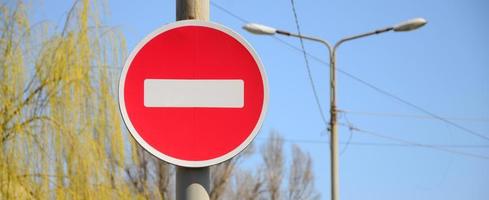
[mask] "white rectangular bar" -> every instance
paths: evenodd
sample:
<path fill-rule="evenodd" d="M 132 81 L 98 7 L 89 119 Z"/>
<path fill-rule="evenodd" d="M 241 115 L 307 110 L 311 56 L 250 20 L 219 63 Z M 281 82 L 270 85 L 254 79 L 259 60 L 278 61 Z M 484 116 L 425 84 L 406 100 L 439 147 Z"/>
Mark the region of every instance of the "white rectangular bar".
<path fill-rule="evenodd" d="M 211 80 L 203 79 L 144 79 L 144 107 L 202 107 L 225 108 L 242 108 L 244 105 L 244 81 L 240 79 Z"/>

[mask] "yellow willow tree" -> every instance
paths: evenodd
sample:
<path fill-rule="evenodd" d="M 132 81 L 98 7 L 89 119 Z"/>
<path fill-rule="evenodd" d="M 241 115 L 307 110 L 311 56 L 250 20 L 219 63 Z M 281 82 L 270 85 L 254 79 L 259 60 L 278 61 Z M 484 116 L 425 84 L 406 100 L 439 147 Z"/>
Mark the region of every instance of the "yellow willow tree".
<path fill-rule="evenodd" d="M 98 3 L 90 0 L 78 0 L 68 13 L 63 27 L 56 29 L 47 23 L 29 24 L 28 7 L 22 1 L 1 3 L 0 8 L 0 199 L 52 198 L 63 199 L 107 199 L 136 198 L 140 193 L 136 192 L 128 181 L 125 172 L 127 163 L 137 163 L 137 155 L 125 156 L 131 149 L 135 149 L 134 144 L 128 145 L 123 140 L 128 136 L 123 133 L 116 99 L 115 74 L 113 69 L 120 66 L 126 49 L 122 36 L 115 30 L 102 26 L 98 17 Z M 127 161 L 126 156 L 135 158 Z"/>
<path fill-rule="evenodd" d="M 22 0 L 5 3 L 0 2 L 0 199 L 174 199 L 175 169 L 168 164 L 154 157 L 139 147 L 123 128 L 117 104 L 117 81 L 126 49 L 122 35 L 116 30 L 103 26 L 98 17 L 101 6 L 94 0 L 76 0 L 66 17 L 62 27 L 54 27 L 46 23 L 29 24 L 29 10 Z M 286 199 L 284 187 L 281 181 L 286 176 L 285 157 L 282 152 L 284 141 L 276 133 L 261 150 L 263 161 L 262 167 L 248 171 L 240 168 L 239 163 L 252 154 L 251 149 L 228 161 L 212 167 L 212 184 L 211 199 Z M 288 194 L 289 199 L 318 199 L 314 191 L 311 158 L 296 147 L 292 153 L 293 161 L 290 167 Z"/>

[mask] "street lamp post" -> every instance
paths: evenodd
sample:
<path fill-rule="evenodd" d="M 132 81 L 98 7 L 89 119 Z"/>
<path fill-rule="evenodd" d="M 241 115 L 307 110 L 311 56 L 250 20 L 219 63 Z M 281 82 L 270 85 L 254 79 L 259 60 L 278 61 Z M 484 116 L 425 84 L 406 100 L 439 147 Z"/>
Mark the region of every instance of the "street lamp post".
<path fill-rule="evenodd" d="M 428 22 L 422 18 L 416 18 L 401 23 L 397 25 L 369 32 L 351 36 L 343 38 L 337 42 L 333 46 L 325 40 L 315 37 L 302 35 L 288 32 L 263 25 L 252 23 L 247 24 L 242 28 L 252 33 L 262 35 L 272 35 L 277 34 L 299 38 L 322 43 L 327 47 L 329 53 L 330 65 L 330 143 L 331 169 L 331 200 L 339 200 L 339 173 L 338 148 L 337 121 L 336 96 L 336 51 L 339 46 L 345 42 L 356 39 L 391 31 L 399 32 L 415 30 L 425 25 Z"/>

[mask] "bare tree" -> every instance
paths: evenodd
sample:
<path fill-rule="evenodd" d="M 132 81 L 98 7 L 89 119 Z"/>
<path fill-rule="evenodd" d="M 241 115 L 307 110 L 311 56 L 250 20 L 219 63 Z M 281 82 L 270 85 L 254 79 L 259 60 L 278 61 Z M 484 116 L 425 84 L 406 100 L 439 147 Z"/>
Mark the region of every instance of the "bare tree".
<path fill-rule="evenodd" d="M 222 163 L 215 166 L 211 167 L 211 186 L 210 199 L 213 200 L 217 200 L 222 199 L 224 193 L 227 189 L 228 187 L 228 183 L 236 166 L 236 159 L 234 158 L 230 160 Z"/>
<path fill-rule="evenodd" d="M 135 152 L 136 156 L 133 156 L 137 159 L 133 162 L 135 162 L 135 166 L 130 166 L 126 167 L 125 171 L 130 182 L 132 186 L 136 193 L 141 194 L 143 194 L 143 196 L 148 197 L 148 190 L 147 192 L 148 184 L 148 178 L 149 164 L 151 159 L 151 155 L 148 153 L 138 145 L 136 145 L 132 148 L 136 148 Z"/>
<path fill-rule="evenodd" d="M 257 171 L 241 170 L 236 173 L 234 177 L 234 181 L 235 185 L 234 184 L 235 191 L 229 199 L 253 200 L 264 199 L 263 193 L 265 192 L 264 188 L 263 171 L 259 169 Z"/>
<path fill-rule="evenodd" d="M 310 155 L 303 152 L 297 145 L 292 145 L 292 160 L 289 174 L 288 189 L 288 200 L 300 200 L 319 199 L 319 196 L 315 190 L 314 185 L 314 175 L 312 169 L 312 161 Z"/>
<path fill-rule="evenodd" d="M 210 200 L 216 200 L 223 199 L 224 196 L 229 187 L 229 183 L 233 175 L 235 170 L 241 161 L 250 155 L 253 154 L 254 148 L 251 144 L 246 149 L 236 156 L 229 160 L 219 164 L 211 167 L 211 185 Z"/>
<path fill-rule="evenodd" d="M 262 146 L 261 151 L 261 156 L 264 163 L 264 167 L 265 179 L 267 191 L 270 200 L 276 200 L 280 199 L 281 189 L 281 183 L 283 178 L 284 164 L 283 146 L 284 142 L 283 138 L 279 136 L 278 132 L 272 131 L 269 137 L 267 142 Z"/>
<path fill-rule="evenodd" d="M 169 200 L 174 199 L 173 194 L 172 196 L 173 192 L 171 191 L 172 181 L 174 178 L 174 168 L 169 164 L 156 158 L 154 158 L 154 162 L 156 166 L 156 180 L 158 187 L 158 189 L 161 199 L 165 200 Z"/>
<path fill-rule="evenodd" d="M 134 165 L 127 166 L 125 170 L 129 182 L 134 192 L 139 195 L 148 199 L 160 199 L 169 200 L 174 199 L 174 193 L 172 189 L 173 187 L 175 172 L 172 166 L 149 153 L 138 145 L 133 146 L 135 155 L 133 158 Z"/>

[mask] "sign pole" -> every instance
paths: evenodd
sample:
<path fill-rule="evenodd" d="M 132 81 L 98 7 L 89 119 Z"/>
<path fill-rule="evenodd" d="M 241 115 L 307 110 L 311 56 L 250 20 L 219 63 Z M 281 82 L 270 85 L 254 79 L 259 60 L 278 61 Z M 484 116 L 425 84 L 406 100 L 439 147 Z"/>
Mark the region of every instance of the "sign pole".
<path fill-rule="evenodd" d="M 176 200 L 209 200 L 210 184 L 210 167 L 192 168 L 176 166 Z M 192 19 L 209 21 L 209 0 L 176 0 L 176 20 L 190 20 Z"/>
<path fill-rule="evenodd" d="M 177 166 L 176 169 L 176 200 L 209 200 L 209 194 L 208 196 L 210 185 L 210 170 L 209 172 L 210 167 L 194 168 L 183 167 Z"/>
<path fill-rule="evenodd" d="M 144 149 L 158 158 L 176 166 L 176 184 L 175 191 L 177 200 L 209 200 L 210 186 L 210 166 L 220 163 L 232 158 L 246 148 L 258 133 L 264 119 L 268 104 L 268 86 L 266 74 L 260 59 L 249 43 L 236 32 L 222 25 L 208 21 L 209 17 L 209 0 L 176 0 L 176 22 L 164 25 L 149 34 L 138 43 L 125 62 L 119 82 L 119 104 L 122 117 L 131 135 Z"/>

